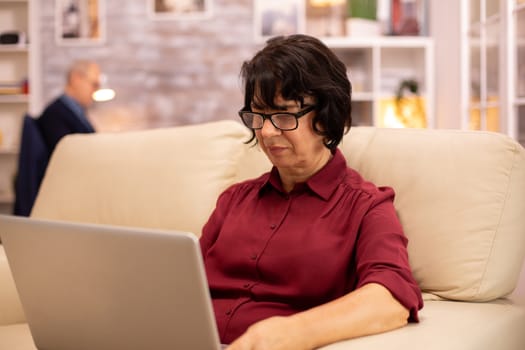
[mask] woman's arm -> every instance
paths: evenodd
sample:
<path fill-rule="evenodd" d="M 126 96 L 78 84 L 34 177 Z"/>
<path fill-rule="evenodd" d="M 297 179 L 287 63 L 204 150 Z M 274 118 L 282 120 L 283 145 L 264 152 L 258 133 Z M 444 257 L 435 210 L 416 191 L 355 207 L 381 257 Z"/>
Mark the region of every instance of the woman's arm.
<path fill-rule="evenodd" d="M 264 350 L 295 349 L 302 350 L 313 349 L 339 341 L 388 331 L 404 326 L 408 323 L 409 312 L 402 304 L 398 302 L 386 288 L 376 283 L 369 283 L 344 296 L 330 302 L 288 317 L 272 317 L 259 322 L 251 326 L 246 332 L 226 349 L 231 350 Z"/>

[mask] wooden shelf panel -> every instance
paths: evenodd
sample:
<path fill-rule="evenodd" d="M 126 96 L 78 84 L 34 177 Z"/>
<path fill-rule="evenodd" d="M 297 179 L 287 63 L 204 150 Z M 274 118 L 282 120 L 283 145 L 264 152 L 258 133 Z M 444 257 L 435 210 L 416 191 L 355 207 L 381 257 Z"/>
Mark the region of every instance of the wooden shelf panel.
<path fill-rule="evenodd" d="M 25 53 L 29 52 L 29 45 L 27 44 L 0 44 L 0 53 L 7 53 L 11 52 L 20 53 Z"/>
<path fill-rule="evenodd" d="M 372 37 L 325 37 L 320 39 L 327 45 L 332 48 L 360 48 L 383 47 L 408 48 L 423 48 L 432 44 L 432 39 L 420 36 L 376 36 Z"/>
<path fill-rule="evenodd" d="M 10 204 L 14 203 L 14 197 L 11 195 L 0 195 L 0 204 Z"/>
<path fill-rule="evenodd" d="M 0 103 L 28 103 L 29 101 L 29 95 L 23 94 L 0 94 Z"/>
<path fill-rule="evenodd" d="M 5 155 L 9 156 L 13 156 L 18 155 L 18 149 L 14 148 L 5 148 L 0 146 L 0 156 Z"/>

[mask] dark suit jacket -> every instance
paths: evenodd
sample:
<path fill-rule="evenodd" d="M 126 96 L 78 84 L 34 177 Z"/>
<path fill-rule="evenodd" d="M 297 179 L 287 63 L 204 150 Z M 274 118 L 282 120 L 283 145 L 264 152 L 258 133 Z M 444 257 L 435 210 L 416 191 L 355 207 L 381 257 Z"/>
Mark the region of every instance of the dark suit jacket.
<path fill-rule="evenodd" d="M 14 215 L 29 216 L 36 197 L 50 157 L 60 139 L 68 134 L 79 133 L 91 133 L 96 132 L 85 116 L 84 112 L 80 106 L 63 95 L 56 99 L 45 109 L 40 117 L 35 120 L 29 116 L 25 116 L 22 132 L 17 174 L 15 182 L 15 196 Z"/>
<path fill-rule="evenodd" d="M 64 101 L 65 96 L 61 96 L 49 104 L 38 119 L 37 122 L 41 131 L 44 140 L 51 155 L 54 150 L 56 145 L 60 140 L 63 137 L 68 134 L 79 133 L 92 133 L 96 131 L 86 117 L 79 105 L 76 111 L 69 106 L 65 100 Z"/>
<path fill-rule="evenodd" d="M 35 119 L 28 115 L 25 115 L 23 122 L 20 149 L 18 159 L 18 168 L 15 183 L 15 194 L 14 215 L 29 216 L 38 192 L 40 184 L 45 172 L 50 154 L 47 148 Z"/>

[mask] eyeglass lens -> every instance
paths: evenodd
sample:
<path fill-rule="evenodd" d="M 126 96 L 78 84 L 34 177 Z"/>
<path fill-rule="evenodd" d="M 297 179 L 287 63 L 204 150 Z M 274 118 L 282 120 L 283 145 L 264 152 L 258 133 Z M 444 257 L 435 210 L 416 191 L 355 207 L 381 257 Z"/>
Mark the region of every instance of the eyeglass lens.
<path fill-rule="evenodd" d="M 279 129 L 284 130 L 289 130 L 297 128 L 297 120 L 295 116 L 291 114 L 274 114 L 268 117 L 274 126 Z M 243 121 L 248 128 L 255 129 L 259 129 L 263 127 L 264 120 L 265 118 L 261 115 L 256 113 L 248 112 L 244 112 L 240 114 L 243 120 Z"/>

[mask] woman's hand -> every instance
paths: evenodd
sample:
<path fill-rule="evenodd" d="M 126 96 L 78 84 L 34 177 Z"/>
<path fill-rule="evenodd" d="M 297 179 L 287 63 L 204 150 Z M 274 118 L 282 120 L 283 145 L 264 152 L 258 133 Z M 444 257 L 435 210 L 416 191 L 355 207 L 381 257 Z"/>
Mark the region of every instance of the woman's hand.
<path fill-rule="evenodd" d="M 310 350 L 307 344 L 308 338 L 304 333 L 292 315 L 291 317 L 272 317 L 261 321 L 253 325 L 241 336 L 228 346 L 226 350 L 288 350 L 292 349 L 297 350 Z"/>

